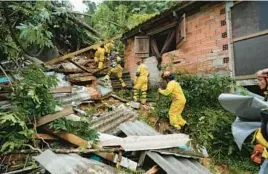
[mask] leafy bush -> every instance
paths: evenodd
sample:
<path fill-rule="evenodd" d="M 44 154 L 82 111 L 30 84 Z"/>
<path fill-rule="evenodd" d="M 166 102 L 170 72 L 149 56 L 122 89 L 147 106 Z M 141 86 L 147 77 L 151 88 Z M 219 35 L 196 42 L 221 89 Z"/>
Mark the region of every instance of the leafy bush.
<path fill-rule="evenodd" d="M 48 76 L 43 72 L 41 68 L 36 65 L 32 65 L 26 68 L 21 71 L 19 75 L 23 79 L 18 82 L 18 84 L 13 87 L 12 100 L 15 105 L 16 105 L 18 110 L 28 116 L 37 116 L 39 117 L 54 112 L 57 103 L 54 99 L 52 94 L 50 92 L 51 88 L 56 86 L 57 82 L 56 78 L 52 76 Z"/>
<path fill-rule="evenodd" d="M 97 141 L 99 137 L 99 135 L 97 131 L 93 129 L 90 128 L 90 120 L 87 119 L 89 118 L 84 118 L 82 117 L 80 121 L 76 121 L 68 120 L 64 118 L 58 119 L 48 125 L 52 128 L 56 130 L 54 131 L 64 131 L 72 133 L 76 135 L 89 141 Z"/>
<path fill-rule="evenodd" d="M 25 116 L 21 114 L 16 112 L 17 113 L 0 113 L 0 144 L 1 150 L 0 148 L 0 153 L 5 152 L 10 152 L 14 150 L 14 149 L 18 149 L 20 148 L 31 139 L 33 132 L 33 130 L 27 128 L 25 121 Z"/>
<path fill-rule="evenodd" d="M 185 108 L 182 114 L 183 116 L 189 124 L 189 128 L 186 133 L 190 135 L 191 139 L 193 139 L 194 144 L 204 145 L 207 149 L 211 157 L 212 157 L 218 162 L 227 164 L 236 167 L 235 164 L 242 161 L 248 165 L 239 167 L 246 170 L 255 171 L 257 166 L 247 164 L 251 164 L 249 158 L 250 154 L 252 151 L 252 145 L 248 143 L 244 145 L 242 151 L 240 151 L 234 141 L 231 131 L 231 125 L 235 119 L 235 116 L 223 109 L 218 102 L 218 97 L 221 93 L 229 91 L 233 81 L 228 77 L 220 77 L 215 75 L 210 78 L 201 77 L 194 75 L 177 75 L 176 79 L 180 84 L 183 90 L 187 100 Z M 170 101 L 170 99 L 162 96 L 160 100 L 156 100 L 155 109 L 157 116 L 162 117 L 168 117 L 168 112 Z M 230 162 L 236 162 L 234 165 Z"/>

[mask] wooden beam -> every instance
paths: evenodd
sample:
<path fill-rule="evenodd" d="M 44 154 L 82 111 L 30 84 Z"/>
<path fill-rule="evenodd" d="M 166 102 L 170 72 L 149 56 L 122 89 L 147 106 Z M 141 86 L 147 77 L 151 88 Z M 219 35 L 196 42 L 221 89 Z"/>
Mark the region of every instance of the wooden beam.
<path fill-rule="evenodd" d="M 72 87 L 70 86 L 71 87 L 66 87 L 54 88 L 49 91 L 52 93 L 71 93 L 72 91 Z"/>
<path fill-rule="evenodd" d="M 92 49 L 96 49 L 102 44 L 108 43 L 111 40 L 114 40 L 121 38 L 121 35 L 119 35 L 115 37 L 110 39 L 110 40 L 104 40 L 106 41 L 96 44 L 90 46 L 74 52 L 68 54 L 58 58 L 53 59 L 44 63 L 46 65 L 51 65 L 65 60 L 69 58 L 77 55 L 83 53 Z"/>
<path fill-rule="evenodd" d="M 265 30 L 263 31 L 251 34 L 237 38 L 233 39 L 233 43 L 234 42 L 240 41 L 248 39 L 255 37 L 262 36 L 263 35 L 267 35 L 268 34 L 268 30 Z"/>
<path fill-rule="evenodd" d="M 146 173 L 144 174 L 156 174 L 158 172 L 159 168 L 157 165 L 154 165 L 150 170 L 146 171 Z"/>
<path fill-rule="evenodd" d="M 256 75 L 253 74 L 253 75 L 237 76 L 236 75 L 235 80 L 239 80 L 252 79 L 256 79 L 257 78 Z"/>
<path fill-rule="evenodd" d="M 43 128 L 50 133 L 62 139 L 80 147 L 84 147 L 89 148 L 90 145 L 87 140 L 85 140 L 73 134 L 66 132 L 55 132 L 54 130 L 50 129 L 47 127 Z"/>
<path fill-rule="evenodd" d="M 62 110 L 54 114 L 51 114 L 44 116 L 37 120 L 37 127 L 51 122 L 62 117 L 67 116 L 74 113 L 74 111 L 72 107 L 69 107 L 65 108 Z"/>
<path fill-rule="evenodd" d="M 81 66 L 75 62 L 69 59 L 68 61 L 73 64 L 77 66 L 79 68 L 86 72 L 91 74 L 92 72 L 86 69 L 85 67 Z"/>
<path fill-rule="evenodd" d="M 39 134 L 34 134 L 33 137 L 34 139 L 38 139 L 51 140 L 59 140 L 57 138 L 51 135 L 47 134 L 37 133 Z"/>

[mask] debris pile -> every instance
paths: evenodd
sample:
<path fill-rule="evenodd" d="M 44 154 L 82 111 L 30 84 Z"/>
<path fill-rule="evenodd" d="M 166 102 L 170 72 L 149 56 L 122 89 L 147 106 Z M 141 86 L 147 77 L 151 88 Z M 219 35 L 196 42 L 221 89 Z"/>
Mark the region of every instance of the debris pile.
<path fill-rule="evenodd" d="M 138 116 L 138 111 L 133 108 L 130 101 L 121 98 L 113 93 L 113 89 L 118 89 L 120 85 L 116 78 L 111 78 L 111 84 L 102 81 L 103 77 L 107 72 L 108 61 L 104 69 L 99 70 L 94 62 L 92 50 L 96 48 L 96 44 L 89 47 L 50 61 L 43 64 L 48 70 L 45 75 L 57 78 L 57 86 L 49 90 L 55 100 L 59 102 L 55 109 L 54 113 L 47 114 L 30 120 L 31 125 L 27 125 L 32 133 L 32 138 L 31 142 L 25 142 L 25 148 L 20 149 L 16 149 L 14 144 L 13 150 L 9 151 L 1 151 L 0 168 L 0 173 L 44 173 L 48 172 L 53 174 L 80 173 L 129 173 L 138 171 L 150 174 L 159 172 L 172 173 L 210 173 L 209 170 L 202 166 L 198 160 L 205 157 L 202 153 L 193 151 L 189 145 L 190 140 L 188 135 L 182 134 L 178 134 L 162 135 L 145 123 L 137 120 Z M 20 81 L 20 77 L 6 75 L 0 78 L 0 96 L 1 112 L 6 112 L 10 110 L 14 107 L 10 101 L 10 96 L 11 92 L 8 88 Z M 125 80 L 127 87 L 131 88 L 132 84 L 129 73 L 124 73 Z M 0 136 L 10 134 L 10 132 L 1 131 Z M 179 165 L 181 170 L 177 170 Z"/>

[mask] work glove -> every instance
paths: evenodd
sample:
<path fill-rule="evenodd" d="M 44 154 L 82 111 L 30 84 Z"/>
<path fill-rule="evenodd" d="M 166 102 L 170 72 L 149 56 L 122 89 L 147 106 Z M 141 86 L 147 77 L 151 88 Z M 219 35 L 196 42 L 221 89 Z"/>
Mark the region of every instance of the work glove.
<path fill-rule="evenodd" d="M 160 91 L 163 89 L 159 88 L 158 89 L 159 94 L 160 92 Z"/>

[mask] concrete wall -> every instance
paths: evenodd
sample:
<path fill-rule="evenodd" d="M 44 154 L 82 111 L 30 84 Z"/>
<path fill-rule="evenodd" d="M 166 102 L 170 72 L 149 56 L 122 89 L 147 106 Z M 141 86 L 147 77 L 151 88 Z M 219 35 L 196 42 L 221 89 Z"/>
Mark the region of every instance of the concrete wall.
<path fill-rule="evenodd" d="M 223 51 L 223 45 L 228 44 L 228 37 L 223 38 L 222 34 L 227 31 L 226 25 L 221 26 L 221 21 L 225 20 L 226 17 L 225 12 L 221 14 L 221 10 L 225 9 L 225 3 L 222 3 L 211 6 L 206 6 L 200 7 L 199 12 L 186 16 L 186 24 L 187 38 L 185 42 L 176 50 L 166 53 L 162 55 L 163 60 L 162 65 L 168 66 L 170 70 L 175 71 L 182 71 L 186 73 L 197 74 L 208 74 L 206 73 L 216 72 L 220 74 L 228 75 L 229 67 L 230 60 L 226 62 L 227 59 L 229 59 L 228 54 L 228 49 Z M 125 71 L 130 71 L 132 78 L 135 74 L 136 61 L 139 59 L 134 57 L 134 38 L 132 38 L 127 40 L 125 52 Z"/>

